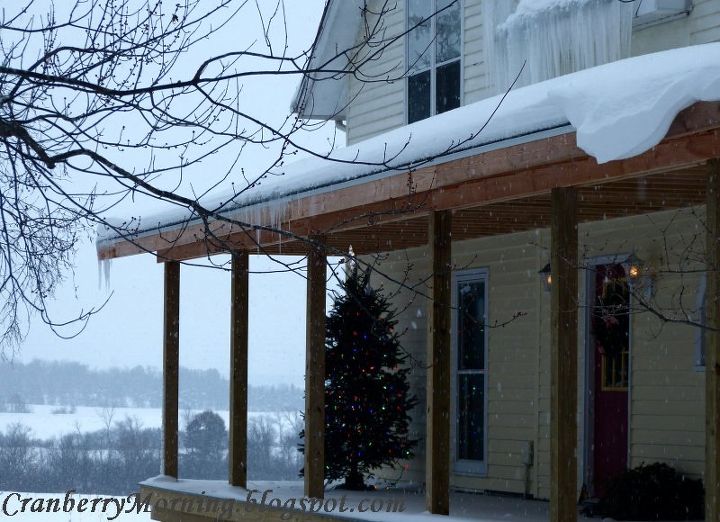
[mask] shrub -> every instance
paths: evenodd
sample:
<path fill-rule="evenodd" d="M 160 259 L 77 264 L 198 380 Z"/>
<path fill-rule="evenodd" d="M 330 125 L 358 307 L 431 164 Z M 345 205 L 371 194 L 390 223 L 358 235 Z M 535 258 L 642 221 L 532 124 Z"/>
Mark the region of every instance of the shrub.
<path fill-rule="evenodd" d="M 702 481 L 689 479 L 664 463 L 655 463 L 648 465 L 642 464 L 638 467 L 627 471 L 610 481 L 606 496 L 598 503 L 598 511 L 601 516 L 610 517 L 619 520 L 650 521 L 661 520 L 702 520 L 704 516 L 704 492 Z"/>

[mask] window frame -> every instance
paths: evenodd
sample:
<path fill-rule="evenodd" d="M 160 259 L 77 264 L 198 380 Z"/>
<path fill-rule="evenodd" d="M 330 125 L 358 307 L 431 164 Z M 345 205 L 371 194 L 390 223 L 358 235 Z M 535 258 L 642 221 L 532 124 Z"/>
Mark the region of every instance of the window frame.
<path fill-rule="evenodd" d="M 458 358 L 459 342 L 458 329 L 458 284 L 464 282 L 475 282 L 482 281 L 484 285 L 484 299 L 485 325 L 489 324 L 489 270 L 484 267 L 459 271 L 454 271 L 452 275 L 451 302 L 452 317 L 451 322 L 451 419 L 451 456 L 452 470 L 456 475 L 487 476 L 488 447 L 489 433 L 488 425 L 489 417 L 488 410 L 489 370 L 489 328 L 484 328 L 484 370 L 471 370 L 484 376 L 483 389 L 483 459 L 480 461 L 457 458 L 459 441 L 458 436 L 459 409 L 458 401 L 459 379 Z"/>
<path fill-rule="evenodd" d="M 436 24 L 437 0 L 432 0 L 432 13 L 430 31 L 432 43 L 431 47 L 429 68 L 417 69 L 411 75 L 410 48 L 409 42 L 410 34 L 410 0 L 405 0 L 405 33 L 404 43 L 406 76 L 404 80 L 404 123 L 409 126 L 409 83 L 410 77 L 430 70 L 430 113 L 428 117 L 412 123 L 419 122 L 437 115 L 437 88 L 436 72 L 438 68 L 458 61 L 460 67 L 459 82 L 459 107 L 464 106 L 464 55 L 465 33 L 464 0 L 458 0 L 458 7 L 460 11 L 460 53 L 458 58 L 436 63 Z"/>

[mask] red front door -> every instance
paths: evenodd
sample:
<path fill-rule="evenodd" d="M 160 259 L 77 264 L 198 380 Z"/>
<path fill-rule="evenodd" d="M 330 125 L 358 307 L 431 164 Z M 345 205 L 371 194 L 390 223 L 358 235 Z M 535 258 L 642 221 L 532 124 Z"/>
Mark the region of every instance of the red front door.
<path fill-rule="evenodd" d="M 607 481 L 627 469 L 628 443 L 628 389 L 629 367 L 629 305 L 630 293 L 624 268 L 621 264 L 598 265 L 595 270 L 591 311 L 591 347 L 594 351 L 594 369 L 593 396 L 594 404 L 592 448 L 593 468 L 593 488 L 595 496 L 601 497 L 606 491 Z"/>

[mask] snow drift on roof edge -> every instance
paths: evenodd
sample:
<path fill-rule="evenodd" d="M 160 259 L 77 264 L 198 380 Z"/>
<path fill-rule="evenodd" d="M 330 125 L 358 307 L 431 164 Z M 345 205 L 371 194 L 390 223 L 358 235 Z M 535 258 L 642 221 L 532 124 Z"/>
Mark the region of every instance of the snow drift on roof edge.
<path fill-rule="evenodd" d="M 601 163 L 636 156 L 657 145 L 667 133 L 671 124 L 680 111 L 698 101 L 720 101 L 720 44 L 714 43 L 646 55 L 596 67 L 564 77 L 565 81 L 548 89 L 548 101 L 557 106 L 576 130 L 578 146 Z"/>
<path fill-rule="evenodd" d="M 332 158 L 346 163 L 319 158 L 306 158 L 286 165 L 262 184 L 235 198 L 232 193 L 219 194 L 215 199 L 201 202 L 209 208 L 232 201 L 226 208 L 243 210 L 272 200 L 276 206 L 289 198 L 300 197 L 309 191 L 331 191 L 336 184 L 384 172 L 391 174 L 428 158 L 443 154 L 449 149 L 456 152 L 569 123 L 576 129 L 578 146 L 601 163 L 636 156 L 658 144 L 666 134 L 678 112 L 698 101 L 720 101 L 720 42 L 671 50 L 622 60 L 520 88 L 510 93 L 482 132 L 477 133 L 500 103 L 501 96 L 485 99 L 332 152 Z M 174 211 L 122 221 L 126 231 L 129 223 L 133 233 L 140 234 L 174 227 L 190 217 L 185 210 Z M 119 239 L 116 232 L 103 226 L 98 232 L 98 243 L 105 246 Z"/>

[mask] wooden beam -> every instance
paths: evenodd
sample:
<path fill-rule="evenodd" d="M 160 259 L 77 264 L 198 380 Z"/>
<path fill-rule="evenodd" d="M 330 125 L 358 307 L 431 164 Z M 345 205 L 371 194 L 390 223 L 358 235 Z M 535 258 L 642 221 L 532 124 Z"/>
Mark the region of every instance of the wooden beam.
<path fill-rule="evenodd" d="M 431 213 L 429 220 L 429 237 L 432 253 L 432 301 L 429 315 L 427 357 L 428 364 L 427 383 L 426 458 L 426 507 L 431 514 L 449 515 L 450 428 L 451 320 L 451 278 L 452 272 L 451 249 L 451 235 L 452 217 L 449 211 Z"/>
<path fill-rule="evenodd" d="M 705 447 L 705 473 L 704 480 L 706 495 L 705 520 L 720 520 L 720 334 L 718 330 L 720 326 L 720 162 L 716 160 L 708 163 L 707 208 L 707 269 L 706 318 L 707 322 L 705 360 L 706 400 Z"/>
<path fill-rule="evenodd" d="M 162 471 L 164 475 L 178 478 L 178 407 L 179 375 L 179 302 L 180 264 L 176 262 L 169 262 L 164 265 L 164 311 L 163 366 L 163 458 Z"/>
<path fill-rule="evenodd" d="M 304 236 L 310 233 L 333 233 L 339 228 L 363 228 L 371 221 L 397 220 L 404 211 L 410 216 L 435 210 L 456 209 L 548 193 L 553 187 L 586 185 L 634 177 L 701 164 L 720 155 L 720 103 L 699 103 L 679 114 L 666 138 L 654 148 L 636 157 L 600 165 L 577 147 L 574 132 L 487 152 L 425 168 L 409 173 L 405 172 L 349 187 L 303 197 L 287 203 L 280 223 L 283 228 Z M 155 233 L 132 240 L 99 245 L 98 255 L 100 259 L 126 256 L 151 251 L 163 251 L 168 258 L 175 259 L 171 247 L 185 258 L 206 256 L 208 234 L 203 224 L 195 224 L 174 232 Z M 213 222 L 211 226 L 216 237 L 236 239 L 248 233 L 226 223 Z M 267 237 L 277 240 L 273 233 L 261 234 L 260 243 L 264 245 Z M 259 224 L 269 225 L 275 222 L 268 218 Z M 195 246 L 180 249 L 186 243 Z"/>
<path fill-rule="evenodd" d="M 324 498 L 324 473 L 325 459 L 324 444 L 325 422 L 325 395 L 324 391 L 325 373 L 326 274 L 327 264 L 324 237 L 317 236 L 312 238 L 313 245 L 309 248 L 307 260 L 307 290 L 305 404 L 304 471 L 304 493 L 307 498 Z"/>
<path fill-rule="evenodd" d="M 551 272 L 553 277 L 551 299 L 551 478 L 550 522 L 575 522 L 577 518 L 577 365 L 578 353 L 577 346 L 578 324 L 578 255 L 577 196 L 574 188 L 558 188 L 551 191 L 552 216 L 551 221 Z"/>
<path fill-rule="evenodd" d="M 229 403 L 230 409 L 229 452 L 228 456 L 229 466 L 229 481 L 231 485 L 245 488 L 247 484 L 247 398 L 248 376 L 248 343 L 249 257 L 247 252 L 237 252 L 232 255 L 231 288 L 231 324 L 230 399 Z"/>

